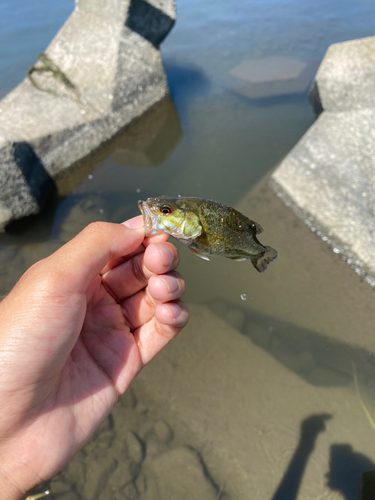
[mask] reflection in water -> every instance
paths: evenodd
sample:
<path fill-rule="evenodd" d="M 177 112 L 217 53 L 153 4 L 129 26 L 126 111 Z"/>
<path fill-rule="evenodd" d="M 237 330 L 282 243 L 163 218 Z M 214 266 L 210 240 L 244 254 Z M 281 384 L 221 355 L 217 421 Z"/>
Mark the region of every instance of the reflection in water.
<path fill-rule="evenodd" d="M 178 115 L 176 109 L 172 100 L 168 97 L 150 111 L 146 116 L 135 123 L 120 137 L 114 143 L 111 155 L 115 162 L 122 165 L 129 165 L 137 167 L 155 167 L 161 165 L 170 155 L 177 146 L 181 140 L 183 135 Z"/>
<path fill-rule="evenodd" d="M 266 351 L 286 367 L 314 386 L 330 387 L 347 386 L 353 383 L 352 363 L 357 366 L 362 383 L 361 387 L 366 386 L 368 390 L 371 382 L 375 377 L 375 369 L 372 358 L 372 354 L 360 347 L 353 346 L 321 334 L 261 313 L 238 306 L 233 305 L 220 299 L 210 301 L 208 305 L 214 313 L 225 320 L 254 343 Z"/>
<path fill-rule="evenodd" d="M 136 167 L 157 166 L 164 162 L 177 146 L 183 135 L 176 109 L 171 98 L 167 97 L 160 102 L 141 118 L 120 132 L 112 139 L 101 146 L 99 150 L 92 154 L 66 177 L 57 183 L 58 191 L 61 196 L 67 196 L 107 157 L 111 155 L 118 164 L 131 165 Z"/>
<path fill-rule="evenodd" d="M 361 475 L 365 472 L 375 469 L 375 464 L 366 456 L 358 452 L 354 452 L 351 445 L 347 444 L 336 444 L 331 446 L 330 453 L 330 470 L 327 475 L 328 481 L 328 486 L 333 490 L 341 492 L 346 500 L 357 500 L 358 496 L 358 491 Z"/>
<path fill-rule="evenodd" d="M 332 417 L 327 414 L 313 415 L 307 418 L 302 422 L 299 442 L 283 478 L 272 499 L 273 500 L 296 500 L 298 492 L 307 463 L 310 456 L 314 449 L 318 435 L 326 430 L 325 421 Z"/>

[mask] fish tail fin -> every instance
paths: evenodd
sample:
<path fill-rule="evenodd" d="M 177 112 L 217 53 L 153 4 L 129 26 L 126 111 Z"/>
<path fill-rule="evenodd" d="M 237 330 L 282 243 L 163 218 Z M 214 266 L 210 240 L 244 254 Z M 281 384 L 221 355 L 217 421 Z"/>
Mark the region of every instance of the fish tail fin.
<path fill-rule="evenodd" d="M 259 257 L 255 258 L 251 261 L 257 271 L 261 273 L 265 271 L 266 271 L 267 268 L 269 263 L 273 261 L 277 258 L 277 251 L 275 250 L 271 247 L 267 246 L 265 249 L 264 253 Z"/>

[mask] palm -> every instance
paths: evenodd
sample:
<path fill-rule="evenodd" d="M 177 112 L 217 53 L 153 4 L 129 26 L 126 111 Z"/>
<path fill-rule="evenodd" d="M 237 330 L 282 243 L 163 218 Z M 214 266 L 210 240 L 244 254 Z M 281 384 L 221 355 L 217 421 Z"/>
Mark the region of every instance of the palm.
<path fill-rule="evenodd" d="M 98 279 L 90 291 L 91 296 L 88 301 L 86 314 L 81 333 L 70 355 L 64 374 L 66 381 L 73 384 L 70 404 L 91 405 L 92 396 L 95 395 L 95 414 L 107 413 L 116 401 L 119 394 L 123 393 L 141 367 L 141 362 L 137 346 L 132 332 L 125 319 L 121 305 L 112 297 Z M 76 369 L 80 370 L 72 377 L 71 371 Z M 105 398 L 98 398 L 99 395 L 105 395 Z"/>
<path fill-rule="evenodd" d="M 36 447 L 32 463 L 43 480 L 56 473 L 67 461 L 71 459 L 87 440 L 113 407 L 119 394 L 124 392 L 140 368 L 140 358 L 133 334 L 125 322 L 121 307 L 97 279 L 90 288 L 86 313 L 81 332 L 61 371 L 51 378 L 48 374 L 39 394 L 37 412 L 31 411 L 27 419 L 28 423 L 23 429 L 22 449 L 27 449 L 27 454 L 34 453 L 31 448 L 35 438 L 49 448 L 58 450 L 59 460 L 54 463 L 45 461 Z"/>

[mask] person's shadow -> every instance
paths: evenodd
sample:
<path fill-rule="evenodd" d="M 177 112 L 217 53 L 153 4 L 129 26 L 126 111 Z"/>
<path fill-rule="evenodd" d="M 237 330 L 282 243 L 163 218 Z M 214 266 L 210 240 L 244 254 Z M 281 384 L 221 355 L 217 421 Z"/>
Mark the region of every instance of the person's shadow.
<path fill-rule="evenodd" d="M 326 430 L 325 421 L 331 418 L 332 415 L 324 414 L 310 416 L 301 422 L 301 426 L 300 439 L 296 449 L 280 484 L 271 500 L 296 500 L 298 492 L 303 476 L 308 460 L 315 446 L 318 435 Z"/>
<path fill-rule="evenodd" d="M 333 444 L 330 449 L 330 471 L 326 474 L 327 480 L 327 486 L 334 491 L 340 491 L 346 500 L 357 500 L 358 496 L 361 476 L 366 472 L 375 470 L 375 464 L 366 456 L 358 452 L 354 452 L 351 445 L 347 444 Z M 302 422 L 299 442 L 289 464 L 282 480 L 272 498 L 272 500 L 296 500 L 302 479 L 310 456 L 314 449 L 318 435 L 326 430 L 325 422 L 332 417 L 327 414 L 311 415 Z M 365 477 L 366 481 L 362 480 L 362 489 L 364 493 L 359 500 L 375 500 L 375 496 L 372 495 L 368 496 L 367 491 L 375 491 L 375 479 L 372 477 Z"/>
<path fill-rule="evenodd" d="M 364 473 L 375 469 L 375 464 L 366 456 L 358 452 L 354 452 L 351 445 L 347 444 L 336 444 L 331 446 L 330 451 L 330 469 L 326 476 L 328 480 L 327 484 L 332 490 L 341 492 L 345 500 L 357 500 L 361 476 Z"/>

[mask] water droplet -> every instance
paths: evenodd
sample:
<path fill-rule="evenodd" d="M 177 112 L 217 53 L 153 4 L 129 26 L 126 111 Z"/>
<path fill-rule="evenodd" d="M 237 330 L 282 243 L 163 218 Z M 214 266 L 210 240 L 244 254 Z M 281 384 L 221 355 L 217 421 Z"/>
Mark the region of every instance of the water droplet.
<path fill-rule="evenodd" d="M 366 197 L 367 195 L 366 191 L 365 193 L 364 191 L 362 194 L 362 197 Z"/>
<path fill-rule="evenodd" d="M 104 211 L 101 207 L 99 210 L 99 214 L 100 212 L 102 214 Z"/>
<path fill-rule="evenodd" d="M 91 180 L 93 179 L 93 175 L 91 173 L 89 176 L 88 174 L 88 179 Z"/>
<path fill-rule="evenodd" d="M 244 302 L 247 298 L 247 295 L 245 294 L 241 294 L 241 298 Z"/>
<path fill-rule="evenodd" d="M 336 254 L 339 254 L 340 252 L 341 251 L 337 248 L 333 248 L 333 252 Z"/>
<path fill-rule="evenodd" d="M 136 188 L 136 193 L 140 193 L 141 191 L 141 189 L 140 188 Z"/>
<path fill-rule="evenodd" d="M 328 237 L 327 236 L 323 236 L 322 239 L 323 241 L 327 241 L 328 239 Z"/>

